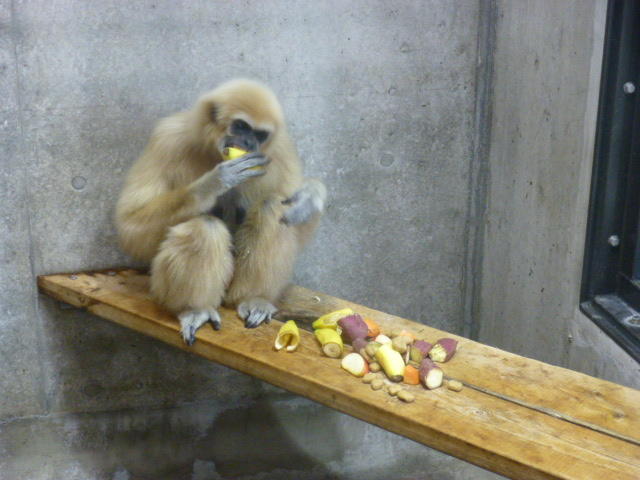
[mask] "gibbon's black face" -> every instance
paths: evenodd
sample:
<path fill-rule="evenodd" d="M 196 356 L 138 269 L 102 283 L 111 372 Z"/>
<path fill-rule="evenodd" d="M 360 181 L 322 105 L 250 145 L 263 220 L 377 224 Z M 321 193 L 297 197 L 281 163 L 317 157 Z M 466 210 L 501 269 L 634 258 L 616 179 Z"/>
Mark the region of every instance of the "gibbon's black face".
<path fill-rule="evenodd" d="M 247 122 L 241 119 L 234 119 L 229 128 L 229 133 L 224 139 L 223 148 L 230 147 L 237 147 L 249 152 L 257 151 L 260 145 L 261 145 L 269 138 L 269 132 L 265 130 L 255 129 Z"/>

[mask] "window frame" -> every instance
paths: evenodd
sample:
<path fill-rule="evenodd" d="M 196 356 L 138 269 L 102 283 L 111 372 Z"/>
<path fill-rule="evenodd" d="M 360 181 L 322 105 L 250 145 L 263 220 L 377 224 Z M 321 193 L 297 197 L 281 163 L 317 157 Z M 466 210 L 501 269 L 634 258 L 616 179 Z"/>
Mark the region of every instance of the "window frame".
<path fill-rule="evenodd" d="M 640 3 L 635 0 L 609 0 L 607 14 L 601 86 L 600 90 L 591 191 L 580 300 L 580 309 L 608 335 L 640 363 Z"/>

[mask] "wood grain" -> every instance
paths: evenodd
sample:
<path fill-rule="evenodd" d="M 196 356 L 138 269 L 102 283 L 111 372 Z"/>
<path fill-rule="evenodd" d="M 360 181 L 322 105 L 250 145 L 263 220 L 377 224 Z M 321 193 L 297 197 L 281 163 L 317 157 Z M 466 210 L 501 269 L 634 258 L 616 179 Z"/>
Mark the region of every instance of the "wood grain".
<path fill-rule="evenodd" d="M 40 276 L 37 282 L 42 292 L 127 327 L 258 378 L 439 450 L 512 478 L 611 479 L 640 479 L 640 446 L 467 387 L 458 393 L 443 389 L 428 392 L 420 387 L 408 387 L 417 397 L 413 404 L 404 404 L 382 392 L 375 391 L 340 369 L 338 360 L 326 358 L 310 332 L 301 330 L 301 345 L 295 353 L 276 352 L 272 344 L 281 322 L 276 321 L 254 330 L 246 330 L 233 311 L 222 309 L 223 327 L 218 333 L 207 327 L 200 330 L 194 347 L 185 347 L 179 335 L 179 326 L 175 318 L 150 301 L 147 293 L 148 277 L 133 270 Z M 639 391 L 505 352 L 456 336 L 460 342 L 458 355 L 444 366 L 447 375 L 495 392 L 596 425 L 640 442 L 640 395 Z M 288 315 L 309 320 L 315 316 L 339 308 L 350 307 L 375 320 L 386 330 L 405 328 L 430 341 L 451 334 L 300 287 L 291 286 L 278 306 Z"/>

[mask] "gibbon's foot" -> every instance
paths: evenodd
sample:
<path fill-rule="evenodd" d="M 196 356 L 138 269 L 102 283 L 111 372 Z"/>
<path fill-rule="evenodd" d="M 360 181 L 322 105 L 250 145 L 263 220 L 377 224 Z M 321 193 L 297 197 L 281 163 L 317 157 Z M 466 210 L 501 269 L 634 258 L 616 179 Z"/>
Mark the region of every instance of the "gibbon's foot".
<path fill-rule="evenodd" d="M 277 312 L 277 308 L 265 299 L 259 298 L 255 298 L 243 302 L 237 307 L 237 312 L 240 317 L 245 320 L 245 328 L 254 328 L 263 323 L 268 323 L 271 319 L 272 315 Z"/>
<path fill-rule="evenodd" d="M 185 311 L 179 314 L 178 316 L 181 326 L 181 333 L 184 340 L 187 345 L 190 346 L 195 342 L 195 335 L 197 330 L 208 321 L 211 321 L 214 329 L 218 331 L 221 327 L 221 320 L 219 314 L 215 309 L 211 308 L 211 309 L 198 310 L 198 309 Z"/>

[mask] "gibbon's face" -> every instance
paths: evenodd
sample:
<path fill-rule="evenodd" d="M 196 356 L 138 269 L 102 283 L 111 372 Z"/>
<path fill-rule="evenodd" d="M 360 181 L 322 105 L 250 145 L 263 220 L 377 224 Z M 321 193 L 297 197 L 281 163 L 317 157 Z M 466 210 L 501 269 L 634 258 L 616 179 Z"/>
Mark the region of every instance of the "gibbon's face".
<path fill-rule="evenodd" d="M 266 87 L 256 82 L 244 80 L 235 80 L 222 85 L 204 98 L 209 107 L 210 130 L 206 133 L 209 142 L 213 143 L 220 154 L 226 146 L 235 146 L 248 151 L 260 151 L 264 153 L 284 123 L 281 107 L 274 94 Z"/>
<path fill-rule="evenodd" d="M 272 137 L 273 125 L 263 124 L 256 125 L 248 115 L 240 114 L 231 119 L 226 129 L 226 133 L 218 143 L 218 150 L 221 151 L 227 147 L 237 147 L 249 152 L 259 151 Z"/>

